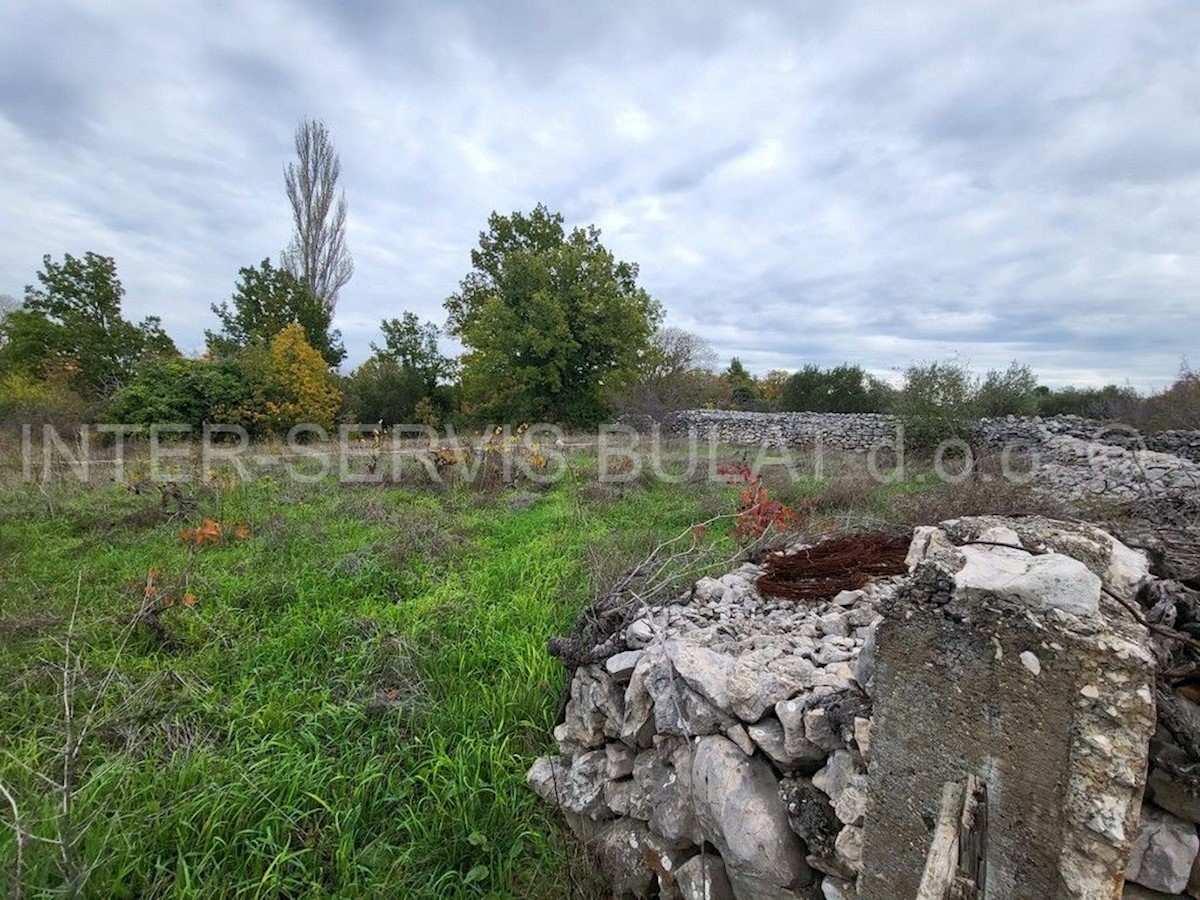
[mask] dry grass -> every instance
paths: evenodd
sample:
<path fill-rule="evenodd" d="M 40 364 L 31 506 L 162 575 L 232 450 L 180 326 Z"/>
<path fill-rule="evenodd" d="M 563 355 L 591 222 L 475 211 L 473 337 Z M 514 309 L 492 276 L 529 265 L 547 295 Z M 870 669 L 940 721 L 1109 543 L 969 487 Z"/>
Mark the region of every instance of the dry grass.
<path fill-rule="evenodd" d="M 889 521 L 906 526 L 929 524 L 963 516 L 992 515 L 1016 516 L 1039 515 L 1054 518 L 1074 517 L 1075 510 L 1062 501 L 1030 487 L 985 474 L 978 474 L 957 482 L 944 482 L 917 493 L 904 493 L 893 497 L 883 516 Z"/>

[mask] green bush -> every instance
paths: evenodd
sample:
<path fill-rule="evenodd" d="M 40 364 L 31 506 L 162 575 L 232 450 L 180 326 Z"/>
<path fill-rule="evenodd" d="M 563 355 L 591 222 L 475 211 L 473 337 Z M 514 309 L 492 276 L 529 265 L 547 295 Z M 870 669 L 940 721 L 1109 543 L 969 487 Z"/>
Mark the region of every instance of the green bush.
<path fill-rule="evenodd" d="M 906 371 L 904 387 L 899 396 L 896 411 L 904 426 L 906 443 L 915 447 L 932 447 L 945 440 L 953 438 L 968 439 L 978 416 L 977 396 L 978 390 L 977 381 L 965 364 L 956 360 L 911 365 Z"/>
<path fill-rule="evenodd" d="M 172 359 L 147 362 L 139 365 L 130 381 L 118 394 L 109 410 L 109 417 L 117 422 L 134 425 L 170 424 L 187 424 L 198 430 L 206 423 L 236 423 L 249 396 L 249 389 L 239 361 L 232 357 L 215 361 L 191 359 Z"/>
<path fill-rule="evenodd" d="M 1039 402 L 1036 377 L 1030 367 L 1013 361 L 1005 371 L 989 370 L 978 388 L 976 400 L 980 416 L 1031 415 L 1037 414 Z"/>
<path fill-rule="evenodd" d="M 843 364 L 824 371 L 814 364 L 809 364 L 790 376 L 783 384 L 777 408 L 783 411 L 833 412 L 842 413 L 871 412 L 885 412 L 890 409 L 894 392 L 888 385 L 867 373 L 861 366 Z"/>
<path fill-rule="evenodd" d="M 37 379 L 25 372 L 17 370 L 0 376 L 0 426 L 6 430 L 25 424 L 50 424 L 61 430 L 76 427 L 86 421 L 90 408 L 82 398 L 59 380 L 51 382 Z"/>
<path fill-rule="evenodd" d="M 1189 430 L 1200 429 L 1200 374 L 1192 370 L 1185 362 L 1177 379 L 1169 388 L 1149 398 L 1147 402 L 1149 426 L 1156 429 L 1172 429 Z"/>

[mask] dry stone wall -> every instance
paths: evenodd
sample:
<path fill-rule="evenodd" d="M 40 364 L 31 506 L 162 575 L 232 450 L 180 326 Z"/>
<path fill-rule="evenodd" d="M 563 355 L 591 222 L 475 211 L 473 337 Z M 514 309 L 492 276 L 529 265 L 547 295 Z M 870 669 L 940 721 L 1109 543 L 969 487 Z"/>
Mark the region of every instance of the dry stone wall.
<path fill-rule="evenodd" d="M 1074 416 L 1047 417 L 1008 417 L 979 420 L 972 440 L 978 448 L 991 451 L 1015 451 L 1028 455 L 1034 476 L 1048 489 L 1072 499 L 1097 495 L 1122 500 L 1200 490 L 1200 432 L 1173 431 L 1142 435 L 1128 428 Z M 894 417 L 876 414 L 794 413 L 759 413 L 713 410 L 695 410 L 679 414 L 674 426 L 678 431 L 694 433 L 704 440 L 713 434 L 719 442 L 751 446 L 786 447 L 809 446 L 865 453 L 879 446 L 894 447 L 902 443 L 899 422 Z M 1027 471 L 1021 463 L 1016 472 L 1023 477 Z"/>
<path fill-rule="evenodd" d="M 1200 606 L 1184 587 L 1150 578 L 1145 558 L 1097 528 L 1047 520 L 980 517 L 917 530 L 909 554 L 910 575 L 880 579 L 825 601 L 799 603 L 762 596 L 755 585 L 763 570 L 750 563 L 718 579 L 705 579 L 669 604 L 643 609 L 623 631 L 623 641 L 607 659 L 574 672 L 563 722 L 554 731 L 558 752 L 535 762 L 527 781 L 595 851 L 617 896 L 751 899 L 912 897 L 942 781 L 973 774 L 992 788 L 992 897 L 1114 898 L 1144 890 L 1200 896 L 1200 882 L 1191 877 L 1200 844 L 1200 706 L 1172 697 L 1155 706 L 1155 672 L 1173 652 L 1132 619 L 1124 604 L 1147 603 L 1150 621 L 1200 625 Z"/>
<path fill-rule="evenodd" d="M 671 430 L 686 434 L 690 428 L 705 439 L 712 433 L 720 442 L 752 446 L 809 446 L 820 442 L 823 447 L 864 453 L 884 442 L 895 442 L 899 419 L 891 415 L 864 413 L 817 413 L 803 412 L 769 413 L 703 409 L 680 412 L 671 421 Z M 1126 426 L 1070 415 L 1049 417 L 1022 417 L 1012 416 L 982 419 L 975 425 L 973 441 L 980 446 L 997 449 L 1007 446 L 1038 448 L 1059 437 L 1073 438 L 1083 442 L 1171 454 L 1200 464 L 1200 431 L 1168 431 L 1141 433 Z"/>

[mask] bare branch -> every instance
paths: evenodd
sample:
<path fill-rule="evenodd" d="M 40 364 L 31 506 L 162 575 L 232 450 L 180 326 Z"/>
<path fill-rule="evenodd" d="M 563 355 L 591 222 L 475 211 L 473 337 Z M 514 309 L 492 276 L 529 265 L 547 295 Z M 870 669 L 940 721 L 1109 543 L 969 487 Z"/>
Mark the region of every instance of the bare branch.
<path fill-rule="evenodd" d="M 330 313 L 335 308 L 339 291 L 351 278 L 355 267 L 344 238 L 347 208 L 344 194 L 337 194 L 337 182 L 340 175 L 340 160 L 330 140 L 327 127 L 320 120 L 306 120 L 296 129 L 295 142 L 298 161 L 287 165 L 284 172 L 286 192 L 292 209 L 294 230 L 291 243 L 283 255 L 283 265 L 316 296 Z"/>

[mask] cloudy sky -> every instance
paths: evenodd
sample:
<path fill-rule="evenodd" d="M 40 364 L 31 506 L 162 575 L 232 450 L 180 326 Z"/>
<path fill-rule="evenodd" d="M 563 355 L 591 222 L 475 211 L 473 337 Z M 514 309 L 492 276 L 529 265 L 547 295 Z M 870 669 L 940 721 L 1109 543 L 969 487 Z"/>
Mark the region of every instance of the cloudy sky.
<path fill-rule="evenodd" d="M 469 254 L 491 211 L 527 210 L 541 200 L 574 225 L 596 224 L 617 256 L 641 265 L 641 282 L 667 309 L 667 322 L 704 336 L 725 361 L 736 354 L 754 371 L 850 361 L 884 375 L 912 361 L 959 355 L 981 370 L 1019 358 L 1050 384 L 1119 382 L 1150 390 L 1170 382 L 1184 356 L 1200 365 L 1200 9 L 1193 0 L 943 2 L 610 3 L 582 0 L 286 3 L 16 0 L 5 9 L 0 45 L 0 292 L 20 297 L 47 254 L 95 252 L 116 257 L 130 318 L 157 313 L 183 350 L 201 351 L 211 303 L 230 297 L 238 268 L 279 254 L 291 232 L 282 174 L 298 122 L 309 116 L 325 120 L 340 153 L 356 272 L 335 314 L 354 365 L 365 359 L 381 318 L 409 310 L 443 324 L 442 302 L 469 268 Z"/>

